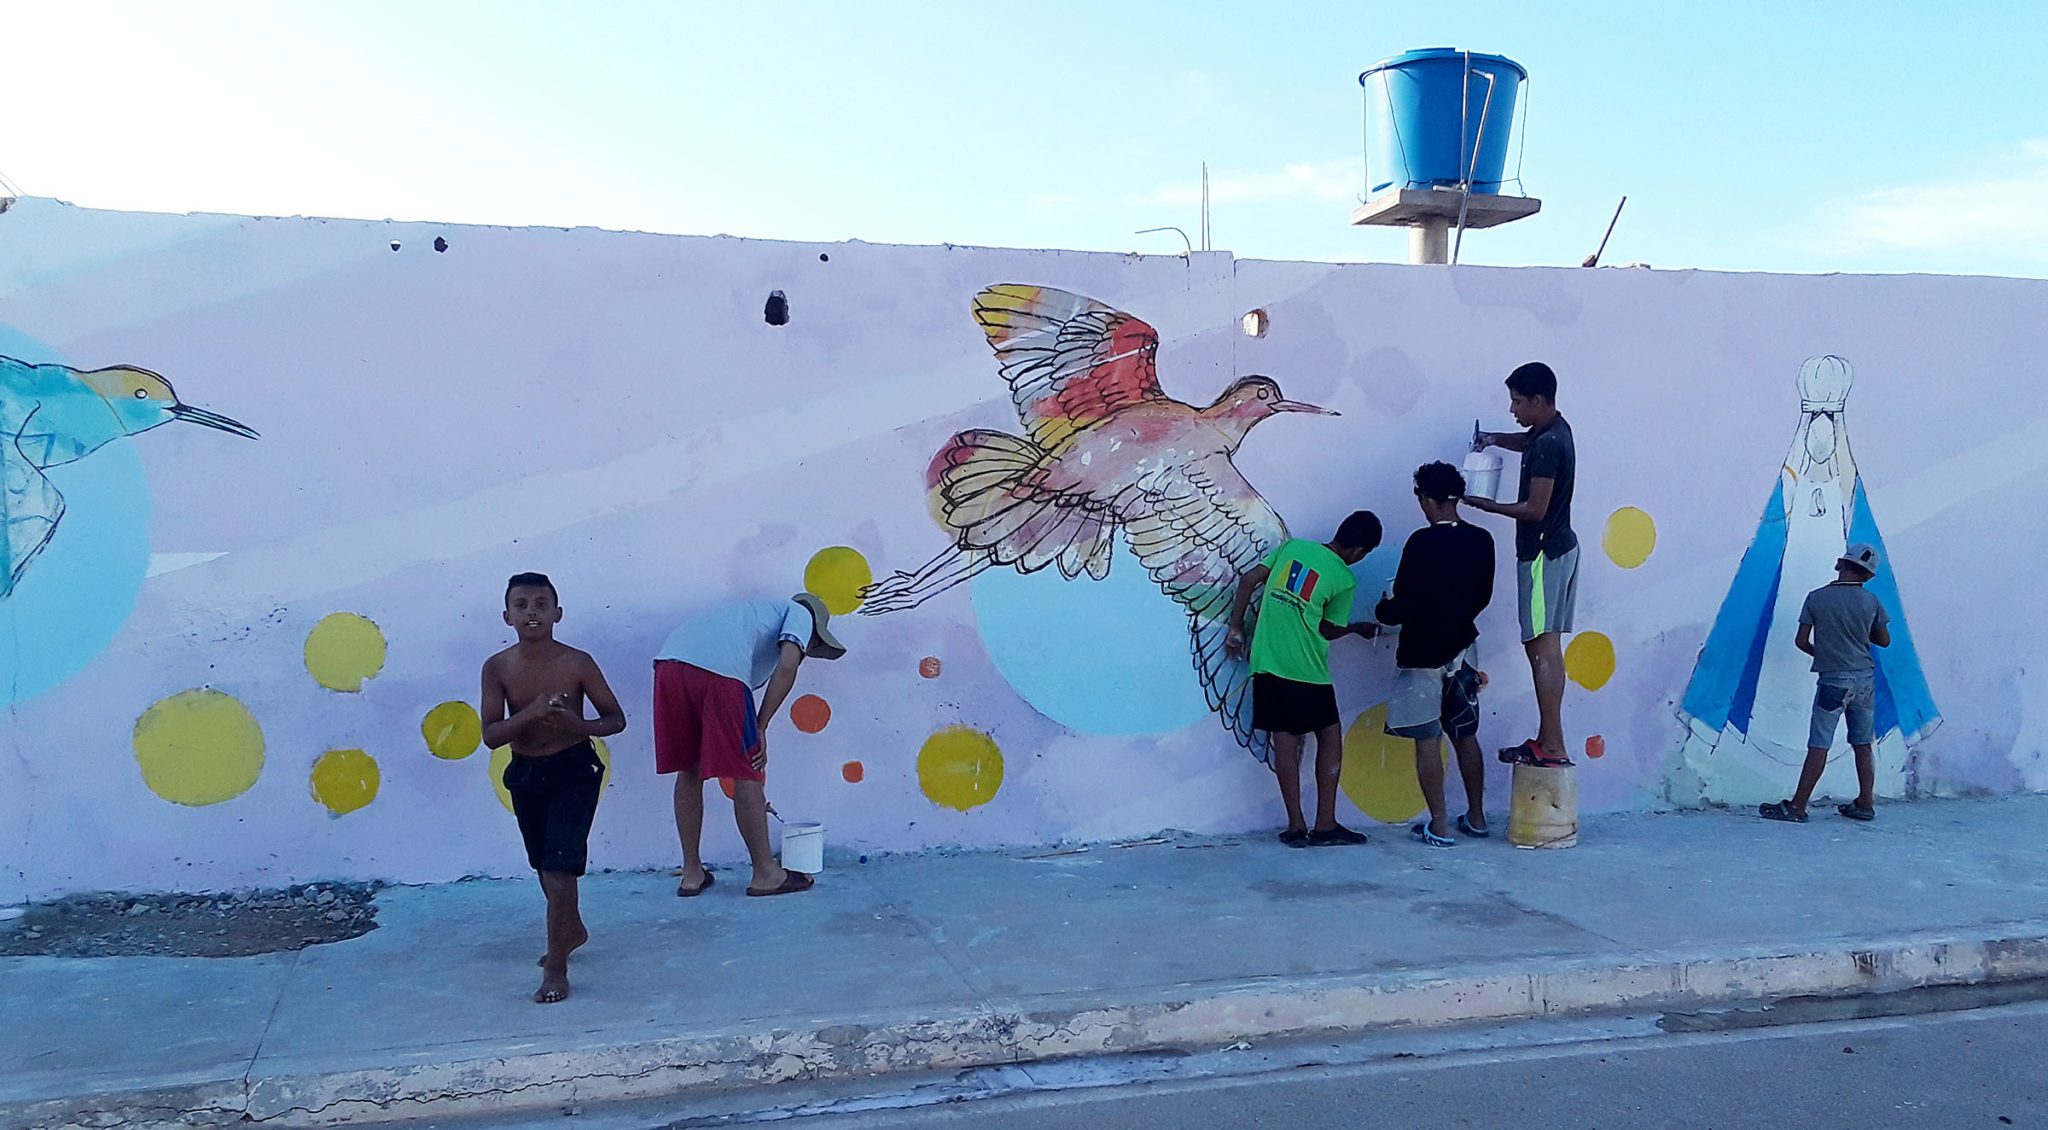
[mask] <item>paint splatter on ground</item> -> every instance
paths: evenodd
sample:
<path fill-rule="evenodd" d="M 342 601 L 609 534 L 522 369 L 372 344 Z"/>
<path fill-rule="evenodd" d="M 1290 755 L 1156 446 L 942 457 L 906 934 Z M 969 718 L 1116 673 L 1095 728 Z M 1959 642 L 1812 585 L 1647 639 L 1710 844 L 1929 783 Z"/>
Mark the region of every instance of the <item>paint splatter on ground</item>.
<path fill-rule="evenodd" d="M 337 612 L 322 619 L 309 633 L 304 648 L 307 671 L 319 685 L 338 692 L 350 693 L 359 692 L 364 684 L 382 670 L 387 656 L 387 643 L 378 626 L 368 619 L 355 613 Z"/>
<path fill-rule="evenodd" d="M 380 884 L 319 883 L 272 890 L 200 895 L 95 894 L 30 905 L 14 928 L 0 933 L 0 956 L 50 956 L 78 958 L 149 956 L 192 957 L 236 957 L 288 951 L 360 936 L 376 928 L 374 895 Z"/>
<path fill-rule="evenodd" d="M 820 597 L 833 615 L 845 615 L 858 609 L 863 603 L 862 591 L 874 582 L 870 564 L 858 550 L 844 546 L 834 546 L 819 551 L 813 555 L 806 567 L 804 577 L 806 590 Z"/>
<path fill-rule="evenodd" d="M 187 806 L 212 805 L 237 797 L 254 785 L 265 764 L 265 740 L 260 726 L 247 709 L 235 698 L 214 690 L 191 690 L 175 694 L 153 705 L 136 722 L 132 743 L 145 785 L 163 799 Z"/>
<path fill-rule="evenodd" d="M 864 780 L 865 770 L 862 762 L 856 760 L 845 762 L 841 768 L 842 778 L 848 783 L 859 783 Z"/>
<path fill-rule="evenodd" d="M 1634 569 L 1644 564 L 1654 550 L 1657 538 L 1654 521 L 1646 512 L 1634 507 L 1622 507 L 1613 512 L 1606 522 L 1602 542 L 1604 551 L 1615 564 L 1624 569 Z"/>
<path fill-rule="evenodd" d="M 439 704 L 426 713 L 421 725 L 421 732 L 430 753 L 443 760 L 459 760 L 471 756 L 482 744 L 481 719 L 474 707 L 467 702 L 451 701 Z"/>
<path fill-rule="evenodd" d="M 924 679 L 937 679 L 942 672 L 942 662 L 938 657 L 928 656 L 921 660 L 918 667 L 919 673 Z"/>
<path fill-rule="evenodd" d="M 995 797 L 1003 782 L 1005 766 L 1001 751 L 990 735 L 967 727 L 954 727 L 939 731 L 926 740 L 919 752 L 917 766 L 921 790 L 934 804 L 964 812 L 987 803 Z"/>
<path fill-rule="evenodd" d="M 831 709 L 826 700 L 816 695 L 806 695 L 799 697 L 790 704 L 790 721 L 800 732 L 812 734 L 820 732 L 828 725 L 831 717 Z"/>
<path fill-rule="evenodd" d="M 327 751 L 315 763 L 310 774 L 309 785 L 313 797 L 333 815 L 338 817 L 364 808 L 376 798 L 382 782 L 377 761 L 362 749 L 337 749 Z"/>
<path fill-rule="evenodd" d="M 1360 714 L 1345 733 L 1341 789 L 1354 805 L 1374 820 L 1389 824 L 1405 822 L 1425 810 L 1426 805 L 1416 778 L 1414 741 L 1384 733 L 1388 707 L 1381 703 Z M 1313 796 L 1313 738 L 1304 742 L 1304 802 Z"/>
<path fill-rule="evenodd" d="M 1587 631 L 1575 635 L 1566 647 L 1564 656 L 1566 671 L 1570 678 L 1588 690 L 1598 691 L 1612 678 L 1616 669 L 1616 659 L 1614 647 L 1610 639 L 1601 632 Z"/>

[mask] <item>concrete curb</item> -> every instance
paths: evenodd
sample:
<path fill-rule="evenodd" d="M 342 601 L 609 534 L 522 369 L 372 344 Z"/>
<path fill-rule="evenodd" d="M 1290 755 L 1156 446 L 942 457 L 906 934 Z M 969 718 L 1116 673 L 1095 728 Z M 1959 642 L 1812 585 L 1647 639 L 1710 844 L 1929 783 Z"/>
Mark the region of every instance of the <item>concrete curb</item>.
<path fill-rule="evenodd" d="M 249 1121 L 282 1126 L 370 1123 L 425 1115 L 528 1110 L 561 1104 L 650 1098 L 700 1088 L 748 1086 L 1180 1048 L 1388 1028 L 1536 1018 L 1625 1009 L 1694 1008 L 1793 996 L 1863 995 L 1942 985 L 1992 984 L 2048 977 L 2048 921 L 1971 934 L 1929 934 L 1732 954 L 1645 954 L 1625 960 L 1533 959 L 1522 964 L 1297 980 L 1179 986 L 1137 1002 L 996 1002 L 950 1015 L 847 1020 L 744 1034 L 723 1032 L 352 1070 L 250 1075 L 245 1078 L 0 1106 L 0 1123 L 27 1128 L 220 1125 Z"/>

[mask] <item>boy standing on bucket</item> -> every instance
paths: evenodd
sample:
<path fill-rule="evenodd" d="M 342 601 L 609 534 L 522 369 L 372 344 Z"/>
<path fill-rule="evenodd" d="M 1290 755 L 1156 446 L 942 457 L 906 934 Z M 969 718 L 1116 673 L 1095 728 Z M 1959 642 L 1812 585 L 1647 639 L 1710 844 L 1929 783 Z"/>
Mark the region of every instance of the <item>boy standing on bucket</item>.
<path fill-rule="evenodd" d="M 533 998 L 536 1003 L 557 1003 L 571 992 L 566 973 L 569 955 L 590 937 L 578 908 L 578 879 L 587 868 L 588 836 L 603 781 L 604 767 L 589 739 L 619 734 L 627 723 L 620 705 L 591 655 L 555 640 L 552 633 L 562 614 L 554 586 L 546 575 L 522 572 L 508 579 L 503 620 L 516 632 L 519 642 L 488 658 L 482 669 L 481 711 L 483 741 L 490 749 L 510 745 L 512 756 L 503 775 L 530 864 L 537 873 L 547 901 L 547 950 L 540 963 L 544 977 Z M 598 712 L 595 720 L 583 718 L 585 702 Z"/>
<path fill-rule="evenodd" d="M 1363 844 L 1367 836 L 1336 823 L 1335 807 L 1342 762 L 1342 729 L 1328 662 L 1329 642 L 1354 634 L 1370 638 L 1379 631 L 1373 623 L 1348 624 L 1358 586 L 1350 568 L 1378 546 L 1382 535 L 1380 521 L 1369 510 L 1350 514 L 1327 545 L 1297 538 L 1283 543 L 1241 579 L 1233 601 L 1226 647 L 1233 655 L 1245 654 L 1244 619 L 1253 591 L 1263 590 L 1250 647 L 1254 728 L 1270 732 L 1273 764 L 1289 823 L 1278 839 L 1289 847 Z M 1313 828 L 1307 826 L 1301 806 L 1300 764 L 1303 736 L 1313 733 L 1316 740 L 1317 815 Z"/>
<path fill-rule="evenodd" d="M 1856 802 L 1837 806 L 1841 816 L 1862 821 L 1874 820 L 1875 666 L 1870 648 L 1890 646 L 1889 618 L 1880 601 L 1864 587 L 1882 564 L 1877 550 L 1866 543 L 1851 544 L 1837 564 L 1837 580 L 1807 595 L 1801 610 L 1795 645 L 1813 658 L 1812 670 L 1817 676 L 1817 689 L 1810 722 L 1809 746 L 1795 795 L 1787 800 L 1760 805 L 1760 814 L 1767 819 L 1806 823 L 1808 803 L 1825 769 L 1828 751 L 1845 713 L 1860 789 Z"/>
<path fill-rule="evenodd" d="M 1499 752 L 1502 760 L 1555 766 L 1570 765 L 1560 716 L 1565 676 L 1561 636 L 1572 631 L 1577 588 L 1578 541 L 1571 525 L 1571 504 L 1575 487 L 1576 457 L 1572 429 L 1556 407 L 1557 377 L 1547 364 L 1532 361 L 1515 368 L 1506 380 L 1513 417 L 1528 430 L 1521 433 L 1480 433 L 1474 447 L 1496 446 L 1521 453 L 1520 501 L 1508 504 L 1471 496 L 1463 501 L 1474 509 L 1515 519 L 1520 625 L 1539 710 L 1538 737 Z"/>
<path fill-rule="evenodd" d="M 698 897 L 716 881 L 700 860 L 705 779 L 721 778 L 732 781 L 735 818 L 754 871 L 746 894 L 758 897 L 801 892 L 813 886 L 812 876 L 782 868 L 771 850 L 765 793 L 766 730 L 793 689 L 799 666 L 807 658 L 835 660 L 846 652 L 829 630 L 829 613 L 822 599 L 806 591 L 786 600 L 748 600 L 710 608 L 674 629 L 656 659 L 654 674 L 654 741 L 657 773 L 676 774 L 674 814 L 685 861 L 678 896 Z M 765 687 L 758 710 L 752 692 Z"/>
<path fill-rule="evenodd" d="M 1417 780 L 1428 807 L 1429 819 L 1410 828 L 1413 837 L 1432 847 L 1454 846 L 1448 819 L 1441 740 L 1447 733 L 1456 751 L 1468 808 L 1455 824 L 1463 835 L 1482 838 L 1490 835 L 1484 812 L 1484 760 L 1477 738 L 1480 676 L 1471 651 L 1478 637 L 1477 618 L 1491 601 L 1495 572 L 1493 539 L 1486 531 L 1459 520 L 1458 505 L 1467 488 L 1461 471 L 1447 463 L 1432 462 L 1414 472 L 1415 496 L 1429 525 L 1410 536 L 1405 545 L 1390 594 L 1378 603 L 1374 618 L 1381 624 L 1400 626 L 1396 678 L 1388 709 L 1386 732 L 1415 740 Z"/>

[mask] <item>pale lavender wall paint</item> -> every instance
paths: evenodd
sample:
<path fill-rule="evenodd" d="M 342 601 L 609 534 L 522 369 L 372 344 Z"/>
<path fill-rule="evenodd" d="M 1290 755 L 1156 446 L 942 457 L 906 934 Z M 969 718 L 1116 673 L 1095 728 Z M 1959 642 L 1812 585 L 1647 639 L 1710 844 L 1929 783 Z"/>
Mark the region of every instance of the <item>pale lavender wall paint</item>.
<path fill-rule="evenodd" d="M 34 272 L 0 275 L 0 322 L 85 366 L 128 361 L 166 373 L 184 394 L 262 429 L 261 442 L 229 444 L 167 428 L 137 447 L 149 475 L 153 551 L 226 556 L 149 579 L 129 623 L 90 667 L 6 718 L 0 808 L 8 829 L 0 902 L 82 888 L 213 888 L 339 875 L 417 881 L 524 871 L 514 828 L 485 782 L 484 754 L 453 763 L 428 757 L 417 727 L 435 702 L 474 698 L 478 663 L 506 637 L 497 615 L 503 577 L 520 568 L 551 572 L 569 609 L 561 636 L 596 653 L 632 714 L 593 841 L 598 866 L 666 866 L 675 858 L 667 785 L 649 767 L 648 657 L 678 615 L 709 600 L 792 590 L 815 549 L 856 545 L 880 572 L 917 565 L 944 544 L 922 498 L 924 464 L 953 430 L 1017 425 L 968 302 L 983 285 L 1016 280 L 1091 294 L 1159 327 L 1165 390 L 1204 403 L 1240 373 L 1261 372 L 1345 415 L 1262 423 L 1236 462 L 1299 533 L 1320 537 L 1353 507 L 1378 509 L 1396 542 L 1417 523 L 1406 477 L 1420 460 L 1459 458 L 1474 415 L 1508 427 L 1501 376 L 1531 357 L 1553 363 L 1581 446 L 1580 530 L 1588 546 L 1578 625 L 1613 637 L 1619 669 L 1604 690 L 1568 692 L 1571 740 L 1601 733 L 1609 753 L 1580 772 L 1586 814 L 1658 806 L 1697 792 L 1675 767 L 1675 704 L 1797 420 L 1791 383 L 1804 357 L 1834 352 L 1857 366 L 1849 421 L 1945 726 L 1923 748 L 1923 784 L 1932 789 L 2048 789 L 2048 702 L 2040 691 L 2048 634 L 2033 561 L 2048 540 L 2039 325 L 2048 323 L 2048 282 L 1954 277 L 1802 277 L 1671 272 L 1354 266 L 1038 251 L 833 244 L 343 221 L 120 216 L 29 200 L 0 217 L 0 262 L 35 262 Z M 1269 778 L 1208 718 L 1164 735 L 1077 735 L 1031 709 L 988 660 L 964 586 L 907 613 L 844 623 L 851 658 L 807 668 L 803 688 L 831 701 L 834 720 L 820 735 L 780 732 L 772 796 L 787 816 L 825 821 L 832 843 L 886 850 L 1261 828 L 1278 818 Z M 205 684 L 236 694 L 264 724 L 270 763 L 248 794 L 210 808 L 178 808 L 143 787 L 129 743 L 134 719 L 162 696 Z M 914 758 L 925 736 L 951 723 L 988 730 L 1006 751 L 1007 781 L 995 802 L 964 814 L 932 806 L 917 789 Z M 357 696 L 320 690 L 300 662 L 306 630 L 341 609 L 370 616 L 391 640 L 386 669 Z M 1534 726 L 1504 561 L 1500 593 L 1484 624 L 1487 744 L 1522 738 Z M 332 819 L 307 794 L 312 759 L 339 746 L 363 746 L 381 762 L 382 795 L 365 810 Z M 1347 719 L 1384 697 L 1393 649 L 1339 644 L 1336 669 Z M 1649 511 L 1661 536 L 1647 565 L 1624 572 L 1598 552 L 1604 518 L 1623 504 Z M 760 313 L 769 290 L 789 294 L 792 323 L 770 328 Z M 1237 334 L 1237 316 L 1257 306 L 1273 315 L 1263 340 Z M 711 853 L 737 853 L 728 824 L 713 818 Z M 944 658 L 942 679 L 917 675 L 924 655 Z M 840 779 L 847 759 L 866 763 L 863 784 Z"/>

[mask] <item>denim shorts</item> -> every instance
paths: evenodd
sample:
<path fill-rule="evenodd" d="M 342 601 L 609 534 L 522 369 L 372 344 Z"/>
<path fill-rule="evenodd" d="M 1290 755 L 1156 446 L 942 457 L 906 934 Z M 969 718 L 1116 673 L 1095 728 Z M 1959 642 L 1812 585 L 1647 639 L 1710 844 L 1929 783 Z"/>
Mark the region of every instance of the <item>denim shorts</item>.
<path fill-rule="evenodd" d="M 1822 674 L 1819 679 L 1810 721 L 1809 748 L 1831 748 L 1840 722 L 1846 714 L 1849 742 L 1853 745 L 1868 745 L 1874 742 L 1875 679 L 1873 674 Z"/>

